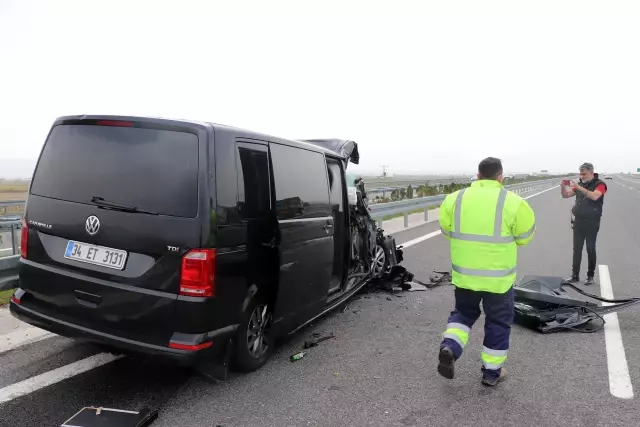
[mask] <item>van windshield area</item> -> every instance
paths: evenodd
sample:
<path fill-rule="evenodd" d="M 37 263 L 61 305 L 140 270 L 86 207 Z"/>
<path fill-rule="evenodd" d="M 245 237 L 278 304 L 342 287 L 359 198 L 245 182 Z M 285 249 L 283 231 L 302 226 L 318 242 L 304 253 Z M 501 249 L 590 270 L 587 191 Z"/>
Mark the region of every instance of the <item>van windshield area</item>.
<path fill-rule="evenodd" d="M 198 208 L 198 137 L 194 134 L 183 132 L 143 128 L 78 125 L 57 125 L 52 131 L 45 145 L 33 178 L 31 193 L 40 196 L 84 204 L 92 204 L 96 197 L 121 205 L 134 207 L 138 210 L 179 217 L 196 217 Z"/>

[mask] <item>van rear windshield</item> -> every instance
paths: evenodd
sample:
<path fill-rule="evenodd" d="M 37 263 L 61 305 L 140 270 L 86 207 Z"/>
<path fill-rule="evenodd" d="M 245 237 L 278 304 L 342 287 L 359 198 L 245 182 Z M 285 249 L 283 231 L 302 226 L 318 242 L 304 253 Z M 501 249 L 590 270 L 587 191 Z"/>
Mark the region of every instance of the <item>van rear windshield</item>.
<path fill-rule="evenodd" d="M 164 215 L 183 217 L 195 217 L 198 209 L 198 137 L 194 134 L 183 132 L 142 128 L 83 125 L 59 125 L 54 127 L 45 145 L 33 179 L 31 194 L 79 203 L 91 203 L 92 197 L 100 197 L 108 201 L 136 207 L 141 210 L 149 211 Z"/>

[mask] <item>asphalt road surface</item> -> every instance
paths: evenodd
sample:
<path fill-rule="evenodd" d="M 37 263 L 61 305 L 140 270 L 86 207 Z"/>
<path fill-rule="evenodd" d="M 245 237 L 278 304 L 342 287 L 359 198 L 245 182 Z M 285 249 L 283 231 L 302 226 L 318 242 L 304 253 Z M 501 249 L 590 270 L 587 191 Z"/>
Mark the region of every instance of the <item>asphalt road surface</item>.
<path fill-rule="evenodd" d="M 55 336 L 0 353 L 0 402 L 4 392 L 5 402 L 0 404 L 0 426 L 58 426 L 83 406 L 94 405 L 134 410 L 146 405 L 163 407 L 155 426 L 413 426 L 436 425 L 513 426 L 638 426 L 640 407 L 636 395 L 640 390 L 640 309 L 631 309 L 607 318 L 607 329 L 592 334 L 566 333 L 543 335 L 515 325 L 513 329 L 511 349 L 507 366 L 509 380 L 492 390 L 480 385 L 480 353 L 483 335 L 482 317 L 473 331 L 466 353 L 456 366 L 456 380 L 447 381 L 436 374 L 438 344 L 453 302 L 451 286 L 420 292 L 405 292 L 398 297 L 380 293 L 360 294 L 348 304 L 346 311 L 331 314 L 283 344 L 264 368 L 249 375 L 231 375 L 225 384 L 210 384 L 196 374 L 151 360 L 104 359 L 98 348 Z M 599 293 L 601 285 L 617 297 L 640 296 L 640 234 L 636 214 L 640 209 L 640 182 L 615 178 L 609 185 L 598 243 L 599 266 L 592 292 Z M 556 188 L 528 199 L 537 215 L 537 235 L 531 244 L 520 251 L 519 274 L 569 275 L 571 266 L 570 200 L 562 200 Z M 433 270 L 448 270 L 450 263 L 447 241 L 437 233 L 437 222 L 395 234 L 399 242 L 408 242 L 405 264 L 420 280 L 427 280 Z M 337 337 L 309 350 L 305 358 L 292 364 L 288 359 L 312 333 L 333 333 Z M 50 379 L 65 378 L 44 388 Z M 585 253 L 582 277 L 587 266 Z M 7 397 L 7 389 L 17 397 Z"/>

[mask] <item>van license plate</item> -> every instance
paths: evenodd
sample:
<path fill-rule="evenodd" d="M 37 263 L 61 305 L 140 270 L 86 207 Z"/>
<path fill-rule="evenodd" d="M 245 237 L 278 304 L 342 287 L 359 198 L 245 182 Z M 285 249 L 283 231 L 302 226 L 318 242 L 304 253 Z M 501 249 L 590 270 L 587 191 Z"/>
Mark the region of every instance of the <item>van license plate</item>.
<path fill-rule="evenodd" d="M 113 269 L 122 270 L 124 266 L 127 256 L 127 252 L 120 250 L 74 241 L 68 241 L 64 257 L 65 258 Z"/>

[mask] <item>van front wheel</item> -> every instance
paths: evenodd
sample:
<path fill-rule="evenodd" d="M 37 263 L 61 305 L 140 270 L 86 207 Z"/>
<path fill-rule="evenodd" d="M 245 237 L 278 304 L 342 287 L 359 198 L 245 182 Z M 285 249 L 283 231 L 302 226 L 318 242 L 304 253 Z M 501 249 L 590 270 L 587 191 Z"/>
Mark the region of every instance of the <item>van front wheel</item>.
<path fill-rule="evenodd" d="M 234 364 L 237 369 L 243 372 L 251 372 L 263 366 L 271 355 L 274 346 L 270 331 L 272 319 L 271 307 L 266 303 L 258 299 L 254 298 L 248 306 L 243 317 L 243 320 L 238 329 L 235 342 L 235 351 Z"/>

